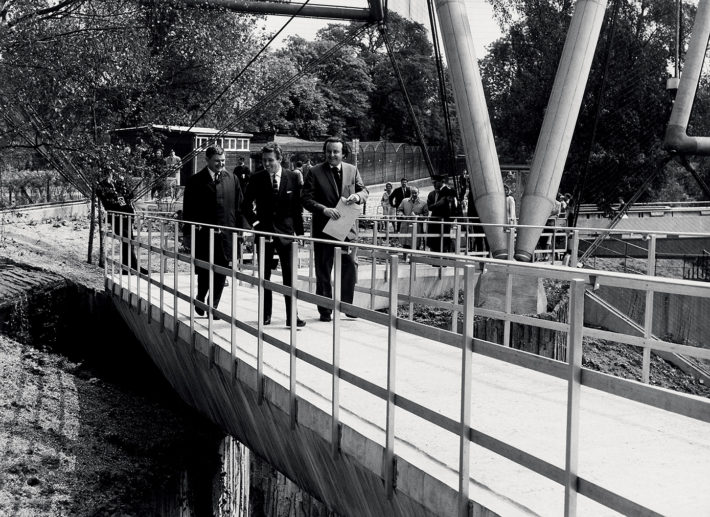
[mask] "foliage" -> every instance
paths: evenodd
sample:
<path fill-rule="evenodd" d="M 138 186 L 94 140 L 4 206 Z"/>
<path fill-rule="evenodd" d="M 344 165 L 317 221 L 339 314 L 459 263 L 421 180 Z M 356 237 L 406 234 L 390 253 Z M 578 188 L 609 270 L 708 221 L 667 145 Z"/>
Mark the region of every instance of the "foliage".
<path fill-rule="evenodd" d="M 583 186 L 581 201 L 602 204 L 616 201 L 619 196 L 628 199 L 657 167 L 664 155 L 661 145 L 671 106 L 664 84 L 674 52 L 675 0 L 620 2 L 617 21 L 612 35 L 610 19 L 616 0 L 610 2 L 588 82 L 560 190 L 570 192 Z M 492 44 L 489 55 L 481 61 L 481 72 L 490 108 L 493 128 L 502 162 L 531 163 L 573 8 L 573 2 L 557 0 L 496 0 L 493 6 L 505 35 Z M 686 6 L 684 26 L 691 28 L 694 10 Z M 605 67 L 605 48 L 608 43 L 610 49 L 606 82 L 602 85 Z M 662 177 L 652 188 L 651 197 L 662 181 Z"/>

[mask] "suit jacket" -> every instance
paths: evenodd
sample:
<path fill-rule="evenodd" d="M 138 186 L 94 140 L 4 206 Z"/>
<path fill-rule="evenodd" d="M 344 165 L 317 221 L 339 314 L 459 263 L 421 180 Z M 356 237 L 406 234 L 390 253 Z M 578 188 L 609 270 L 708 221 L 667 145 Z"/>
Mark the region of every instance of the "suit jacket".
<path fill-rule="evenodd" d="M 390 205 L 396 208 L 399 207 L 401 202 L 405 199 L 411 197 L 411 188 L 407 186 L 404 190 L 401 186 L 395 189 L 394 189 L 389 199 Z"/>
<path fill-rule="evenodd" d="M 244 220 L 241 212 L 243 197 L 239 181 L 233 174 L 225 170 L 221 172 L 219 181 L 215 184 L 206 166 L 197 173 L 189 178 L 186 183 L 183 204 L 183 221 L 239 228 L 245 228 Z M 219 234 L 215 233 L 215 251 L 222 250 L 225 259 L 229 261 L 232 257 L 232 232 L 224 232 Z M 204 228 L 196 232 L 195 252 L 203 259 L 209 251 L 209 228 Z M 183 230 L 187 242 L 190 237 L 190 225 L 185 225 Z"/>
<path fill-rule="evenodd" d="M 301 189 L 298 176 L 295 172 L 282 168 L 278 195 L 273 194 L 270 174 L 265 170 L 260 170 L 254 173 L 251 177 L 246 191 L 244 203 L 244 214 L 248 222 L 253 225 L 255 230 L 288 235 L 303 235 L 303 221 L 300 194 Z M 292 239 L 279 239 L 282 245 L 289 245 Z"/>
<path fill-rule="evenodd" d="M 365 203 L 369 193 L 363 182 L 358 170 L 354 165 L 342 162 L 342 190 L 338 192 L 335 178 L 326 162 L 311 167 L 306 175 L 301 193 L 301 200 L 304 208 L 312 213 L 312 228 L 311 233 L 314 238 L 332 238 L 322 232 L 329 219 L 324 213 L 325 208 L 335 208 L 340 198 L 349 196 L 356 193 L 360 196 L 359 204 Z M 357 233 L 357 223 L 351 230 L 346 240 L 356 237 Z"/>
<path fill-rule="evenodd" d="M 429 192 L 427 199 L 427 204 L 431 217 L 435 218 L 450 219 L 457 214 L 456 213 L 458 201 L 457 200 L 455 191 L 444 185 L 440 188 L 438 200 L 435 201 L 436 197 L 436 190 Z"/>

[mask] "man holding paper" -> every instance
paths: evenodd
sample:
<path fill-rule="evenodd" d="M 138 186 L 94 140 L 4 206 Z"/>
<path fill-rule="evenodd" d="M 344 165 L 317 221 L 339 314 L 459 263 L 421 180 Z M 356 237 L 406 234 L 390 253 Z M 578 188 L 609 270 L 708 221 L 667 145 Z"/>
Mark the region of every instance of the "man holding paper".
<path fill-rule="evenodd" d="M 368 192 L 356 167 L 343 161 L 348 155 L 348 148 L 343 138 L 331 137 L 325 141 L 323 148 L 326 161 L 311 168 L 306 175 L 301 194 L 302 206 L 312 213 L 312 237 L 320 239 L 331 239 L 335 236 L 346 242 L 351 240 L 357 236 L 357 223 L 353 222 L 343 239 L 337 228 L 339 219 L 350 221 L 357 205 L 361 205 L 367 201 Z M 314 246 L 316 281 L 316 294 L 332 299 L 332 288 L 330 280 L 334 259 L 335 246 L 339 246 L 348 251 L 348 246 L 342 245 L 316 242 Z M 342 258 L 341 285 L 341 300 L 352 304 L 357 277 L 356 248 L 351 252 L 345 253 Z M 320 321 L 331 321 L 332 309 L 318 306 Z M 341 209 L 336 208 L 341 202 Z M 333 234 L 325 233 L 330 230 Z"/>

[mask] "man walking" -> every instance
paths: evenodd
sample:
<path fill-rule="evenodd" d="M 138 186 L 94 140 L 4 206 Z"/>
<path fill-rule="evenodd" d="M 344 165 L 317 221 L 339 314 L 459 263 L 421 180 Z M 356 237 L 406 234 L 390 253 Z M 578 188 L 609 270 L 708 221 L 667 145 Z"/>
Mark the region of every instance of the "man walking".
<path fill-rule="evenodd" d="M 418 197 L 419 192 L 417 187 L 410 187 L 411 196 L 403 200 L 399 205 L 398 210 L 401 214 L 410 220 L 403 224 L 406 225 L 404 233 L 412 236 L 415 223 L 417 226 L 417 234 L 422 234 L 422 223 L 417 223 L 417 217 L 425 218 L 429 212 L 427 202 Z M 412 244 L 412 237 L 406 237 L 402 239 L 404 248 L 411 248 Z"/>
<path fill-rule="evenodd" d="M 183 207 L 184 231 L 184 242 L 186 247 L 194 245 L 196 259 L 208 261 L 210 252 L 210 227 L 204 226 L 196 228 L 195 243 L 190 243 L 191 223 L 198 223 L 236 228 L 242 227 L 241 211 L 243 196 L 239 182 L 233 174 L 224 169 L 225 161 L 224 149 L 217 146 L 211 146 L 206 149 L 207 166 L 187 180 L 185 190 Z M 229 268 L 232 258 L 232 231 L 223 229 L 214 229 L 214 264 Z M 196 271 L 197 277 L 197 300 L 204 303 L 209 289 L 209 270 L 198 267 Z M 212 306 L 217 309 L 225 283 L 225 275 L 215 272 L 213 281 Z M 195 306 L 195 312 L 201 317 L 204 313 L 204 309 Z"/>
<path fill-rule="evenodd" d="M 445 222 L 451 221 L 452 217 L 456 214 L 457 202 L 456 192 L 445 184 L 446 177 L 441 175 L 437 175 L 432 178 L 435 190 L 429 193 L 427 203 L 430 214 L 430 221 L 435 222 L 432 226 L 432 230 L 428 230 L 428 233 L 438 233 L 439 235 L 428 238 L 428 244 L 431 251 L 440 252 L 450 252 L 451 239 L 449 235 L 450 229 L 450 224 L 445 224 Z"/>
<path fill-rule="evenodd" d="M 343 161 L 348 155 L 348 149 L 343 138 L 331 137 L 325 141 L 323 148 L 326 161 L 311 168 L 305 176 L 301 197 L 303 206 L 312 213 L 312 237 L 320 239 L 331 239 L 322 230 L 330 219 L 340 219 L 340 214 L 335 208 L 342 197 L 347 204 L 364 204 L 368 196 L 368 192 L 356 167 Z M 333 266 L 335 245 L 347 250 L 348 246 L 326 243 L 316 242 L 314 246 L 316 281 L 316 294 L 332 299 L 332 288 L 330 279 Z M 356 249 L 351 253 L 346 253 L 342 255 L 341 290 L 341 301 L 352 304 L 357 276 Z M 331 321 L 332 309 L 318 306 L 320 321 Z M 350 241 L 357 236 L 357 223 L 351 229 L 345 241 Z"/>
<path fill-rule="evenodd" d="M 394 189 L 390 196 L 389 201 L 391 206 L 396 210 L 398 209 L 400 205 L 403 200 L 409 198 L 411 195 L 411 189 L 408 185 L 408 181 L 406 177 L 402 177 L 400 183 L 400 187 Z M 400 231 L 400 223 L 397 221 L 395 231 L 398 232 Z"/>
<path fill-rule="evenodd" d="M 264 278 L 270 281 L 274 253 L 278 254 L 282 271 L 282 281 L 285 286 L 291 286 L 293 266 L 291 251 L 292 238 L 286 236 L 303 235 L 302 207 L 300 201 L 300 186 L 297 174 L 281 167 L 282 151 L 278 144 L 272 143 L 262 148 L 262 161 L 263 169 L 258 171 L 251 177 L 245 194 L 244 213 L 246 218 L 256 231 L 260 231 L 284 235 L 285 237 L 266 237 L 264 256 L 259 258 L 265 263 Z M 265 290 L 263 323 L 268 326 L 271 322 L 272 306 L 272 290 Z M 286 309 L 286 325 L 290 327 L 294 318 L 291 312 L 291 297 L 285 295 Z M 296 327 L 304 327 L 306 323 L 296 316 Z"/>
<path fill-rule="evenodd" d="M 250 178 L 251 172 L 248 166 L 245 165 L 245 157 L 239 157 L 238 164 L 235 168 L 233 172 L 238 179 L 243 192 L 246 192 Z"/>

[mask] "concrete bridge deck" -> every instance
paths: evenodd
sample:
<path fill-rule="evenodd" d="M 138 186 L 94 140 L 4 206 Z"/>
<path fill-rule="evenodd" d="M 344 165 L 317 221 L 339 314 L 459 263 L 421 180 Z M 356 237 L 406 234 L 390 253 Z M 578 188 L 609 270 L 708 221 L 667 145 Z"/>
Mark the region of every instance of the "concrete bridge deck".
<path fill-rule="evenodd" d="M 578 476 L 662 515 L 706 515 L 710 506 L 710 423 L 686 417 L 583 386 L 581 392 Z M 478 354 L 473 355 L 471 427 L 564 470 L 568 381 Z M 214 321 L 211 330 L 219 351 L 211 353 L 217 365 L 196 379 L 183 371 L 205 363 L 204 358 L 192 363 L 170 349 L 169 330 L 154 330 L 160 319 L 160 288 L 152 285 L 150 313 L 154 323 L 148 323 L 147 282 L 143 279 L 140 286 L 141 308 L 137 310 L 135 277 L 129 292 L 126 277 L 112 276 L 107 284 L 116 295 L 117 304 L 167 378 L 182 392 L 189 388 L 177 385 L 185 382 L 202 385 L 189 387 L 193 405 L 223 421 L 237 419 L 226 428 L 262 456 L 272 451 L 297 456 L 304 451 L 288 450 L 302 445 L 287 425 L 277 431 L 283 438 L 281 443 L 260 443 L 258 431 L 243 428 L 248 417 L 227 407 L 214 407 L 213 386 L 204 375 L 229 378 L 231 327 L 227 321 Z M 397 489 L 418 500 L 431 514 L 452 515 L 456 512 L 442 487 L 458 488 L 459 437 L 397 407 L 395 414 L 395 453 L 400 459 Z M 471 442 L 470 499 L 499 515 L 563 515 L 564 487 Z M 461 373 L 461 349 L 409 332 L 397 331 L 396 394 L 458 422 L 460 413 Z M 386 401 L 346 382 L 341 382 L 342 453 L 378 475 L 381 471 L 381 448 L 385 442 Z M 388 326 L 364 320 L 343 317 L 339 324 L 341 333 L 341 369 L 386 390 Z M 325 438 L 330 435 L 332 375 L 298 359 L 297 365 L 298 427 L 306 427 Z M 316 307 L 299 300 L 299 314 L 308 324 L 296 333 L 298 349 L 328 364 L 332 361 L 333 323 L 318 322 Z M 236 289 L 236 318 L 245 325 L 257 328 L 258 289 L 236 283 L 225 289 L 219 311 L 231 313 L 232 289 Z M 177 310 L 180 323 L 179 339 L 172 346 L 186 350 L 189 358 L 194 338 L 197 350 L 210 356 L 210 348 L 200 336 L 208 335 L 208 319 L 194 319 L 195 338 L 190 336 L 190 308 L 187 300 L 179 300 Z M 235 332 L 238 381 L 257 388 L 252 378 L 257 366 L 257 338 L 242 327 Z M 289 386 L 289 353 L 264 343 L 264 375 L 287 390 Z M 291 331 L 284 326 L 282 295 L 274 293 L 273 324 L 264 328 L 266 342 L 272 337 L 288 344 Z M 593 516 L 617 514 L 586 497 L 578 496 L 578 514 Z M 287 476 L 298 477 L 298 469 L 321 469 L 314 453 L 311 465 L 288 465 L 288 459 L 281 459 Z M 164 292 L 165 325 L 170 329 L 174 312 L 172 294 Z M 327 493 L 316 493 L 339 512 L 359 514 L 361 509 L 343 507 Z M 178 275 L 178 290 L 189 294 L 189 274 Z M 264 390 L 267 401 L 279 390 Z M 172 287 L 172 276 L 166 275 L 165 286 Z M 364 488 L 359 497 L 371 497 Z M 370 515 L 388 514 L 375 510 Z"/>

